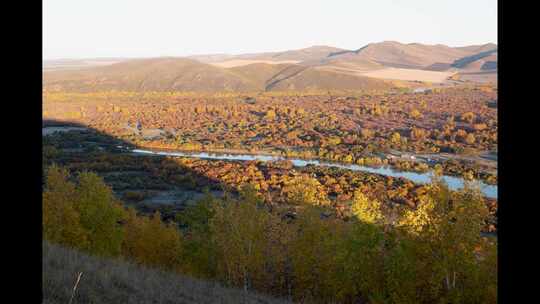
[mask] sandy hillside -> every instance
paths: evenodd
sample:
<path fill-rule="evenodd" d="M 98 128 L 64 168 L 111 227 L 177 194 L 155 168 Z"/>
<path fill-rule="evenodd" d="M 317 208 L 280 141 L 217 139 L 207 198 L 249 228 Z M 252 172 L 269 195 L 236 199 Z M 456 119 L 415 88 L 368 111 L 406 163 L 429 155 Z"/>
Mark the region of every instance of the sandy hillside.
<path fill-rule="evenodd" d="M 413 81 L 419 81 L 440 83 L 445 81 L 449 77 L 454 74 L 454 72 L 448 71 L 431 71 L 415 69 L 389 68 L 386 68 L 362 73 L 360 73 L 364 76 L 373 78 L 386 79 L 400 80 Z"/>

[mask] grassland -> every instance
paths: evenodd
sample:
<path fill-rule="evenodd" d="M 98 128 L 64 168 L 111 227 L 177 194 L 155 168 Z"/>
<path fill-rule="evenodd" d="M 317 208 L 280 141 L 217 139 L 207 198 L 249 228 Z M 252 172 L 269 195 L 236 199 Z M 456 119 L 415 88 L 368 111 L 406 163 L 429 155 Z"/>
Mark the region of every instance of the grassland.
<path fill-rule="evenodd" d="M 139 266 L 119 259 L 109 259 L 92 256 L 73 249 L 67 248 L 44 241 L 43 246 L 43 304 L 69 303 L 78 274 L 83 272 L 72 303 L 196 303 L 290 303 L 284 300 L 277 299 L 251 292 L 247 293 L 239 289 L 225 287 L 217 283 L 199 280 L 189 277 Z"/>

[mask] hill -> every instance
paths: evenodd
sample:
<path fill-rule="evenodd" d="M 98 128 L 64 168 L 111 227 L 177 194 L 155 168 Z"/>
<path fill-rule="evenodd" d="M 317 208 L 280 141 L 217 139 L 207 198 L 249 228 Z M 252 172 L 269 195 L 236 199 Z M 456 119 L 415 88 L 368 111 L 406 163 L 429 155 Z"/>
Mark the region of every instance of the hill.
<path fill-rule="evenodd" d="M 472 55 L 457 59 L 452 63 L 452 67 L 461 68 L 467 68 L 476 67 L 481 70 L 484 63 L 490 61 L 494 62 L 497 61 L 497 48 L 491 50 L 479 52 Z"/>
<path fill-rule="evenodd" d="M 56 62 L 50 62 L 44 68 L 44 89 L 49 90 L 59 90 L 85 92 L 117 90 L 122 91 L 141 91 L 248 92 L 268 90 L 339 89 L 351 90 L 360 89 L 377 89 L 390 87 L 387 80 L 397 80 L 406 81 L 408 86 L 415 82 L 447 83 L 449 78 L 467 80 L 475 82 L 492 82 L 497 73 L 497 46 L 493 44 L 476 45 L 460 47 L 451 47 L 439 44 L 433 45 L 414 43 L 405 44 L 394 41 L 385 41 L 378 43 L 372 43 L 353 51 L 327 46 L 317 46 L 296 50 L 235 55 L 220 54 L 191 56 L 187 58 L 173 57 L 142 59 L 77 60 Z M 481 72 L 483 76 L 459 78 L 463 75 Z"/>
<path fill-rule="evenodd" d="M 297 65 L 289 68 L 276 75 L 267 83 L 266 90 L 343 90 L 370 89 L 387 89 L 393 86 L 382 80 L 360 76 L 353 75 L 350 73 L 337 72 L 326 70 L 316 67 L 309 67 Z"/>
<path fill-rule="evenodd" d="M 493 43 L 488 43 L 486 44 L 479 45 L 475 45 L 460 47 L 456 47 L 456 49 L 464 50 L 471 53 L 478 53 L 495 49 L 497 48 L 497 45 Z"/>
<path fill-rule="evenodd" d="M 346 51 L 347 50 L 329 46 L 311 46 L 311 47 L 295 50 L 290 50 L 278 52 L 248 53 L 249 54 L 229 55 L 221 54 L 203 55 L 189 56 L 188 58 L 194 59 L 204 63 L 220 64 L 220 66 L 224 66 L 223 63 L 230 61 L 245 62 L 245 64 L 258 63 L 270 63 L 274 62 L 279 63 L 296 63 L 315 60 L 321 60 L 336 52 Z"/>
<path fill-rule="evenodd" d="M 44 73 L 44 87 L 53 90 L 80 91 L 105 91 L 109 90 L 130 91 L 193 91 L 197 92 L 230 91 L 250 91 L 258 89 L 249 79 L 245 79 L 231 71 L 185 58 L 156 58 L 152 59 L 142 59 L 125 61 L 111 65 L 71 71 L 53 71 Z"/>
<path fill-rule="evenodd" d="M 42 279 L 43 287 L 43 303 L 48 304 L 69 302 L 72 290 L 79 272 L 82 274 L 73 303 L 80 303 L 287 303 L 282 300 L 276 299 L 250 292 L 244 294 L 243 290 L 222 287 L 216 283 L 194 279 L 189 277 L 142 267 L 127 262 L 90 256 L 75 250 L 51 244 L 45 241 L 43 245 L 43 274 Z"/>
<path fill-rule="evenodd" d="M 259 63 L 229 68 L 223 68 L 184 58 L 157 58 L 153 59 L 131 60 L 110 65 L 77 70 L 44 72 L 44 89 L 53 91 L 57 90 L 80 92 L 107 91 L 113 90 L 120 91 L 173 91 L 218 92 L 223 91 L 244 92 L 271 90 L 322 89 L 374 89 L 391 87 L 381 80 L 369 79 L 365 77 L 327 71 L 320 71 L 311 66 L 292 64 L 271 64 Z"/>
<path fill-rule="evenodd" d="M 108 65 L 116 63 L 127 60 L 126 58 L 91 58 L 87 59 L 65 59 L 43 60 L 43 70 L 46 71 L 60 70 L 75 69 L 86 68 L 94 66 L 99 66 Z"/>
<path fill-rule="evenodd" d="M 417 43 L 405 44 L 393 41 L 385 41 L 378 43 L 371 43 L 355 51 L 343 52 L 334 54 L 330 57 L 339 58 L 346 60 L 354 60 L 361 59 L 370 60 L 389 67 L 404 68 L 421 69 L 437 63 L 450 63 L 459 58 L 470 54 L 470 52 L 466 50 L 454 48 L 440 44 L 436 45 L 426 45 Z"/>

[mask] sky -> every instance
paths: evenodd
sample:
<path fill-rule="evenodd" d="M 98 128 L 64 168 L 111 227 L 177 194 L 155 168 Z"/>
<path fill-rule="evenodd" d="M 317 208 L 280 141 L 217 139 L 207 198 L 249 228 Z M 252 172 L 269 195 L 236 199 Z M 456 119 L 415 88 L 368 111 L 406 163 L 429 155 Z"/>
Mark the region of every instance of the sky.
<path fill-rule="evenodd" d="M 357 49 L 369 43 L 391 40 L 406 43 L 445 44 L 451 46 L 459 46 L 489 43 L 497 43 L 497 0 L 331 0 L 274 0 L 270 1 L 252 0 L 152 0 L 45 0 L 43 4 L 43 59 L 117 57 L 151 57 L 225 53 L 234 54 L 298 49 L 316 45 L 326 45 L 348 49 Z"/>

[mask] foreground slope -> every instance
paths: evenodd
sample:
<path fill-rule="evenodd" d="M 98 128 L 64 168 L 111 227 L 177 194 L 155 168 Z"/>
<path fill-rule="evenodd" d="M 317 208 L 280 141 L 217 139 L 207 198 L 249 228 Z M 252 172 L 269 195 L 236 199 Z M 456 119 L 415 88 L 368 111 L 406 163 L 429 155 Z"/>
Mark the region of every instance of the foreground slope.
<path fill-rule="evenodd" d="M 67 249 L 44 241 L 43 246 L 43 303 L 69 303 L 73 286 L 79 272 L 83 272 L 73 303 L 80 303 L 286 303 L 281 300 L 274 299 L 254 293 L 245 293 L 241 290 L 223 287 L 217 284 L 174 274 L 139 267 L 129 263 L 116 260 L 103 259 L 87 255 L 72 249 Z"/>

